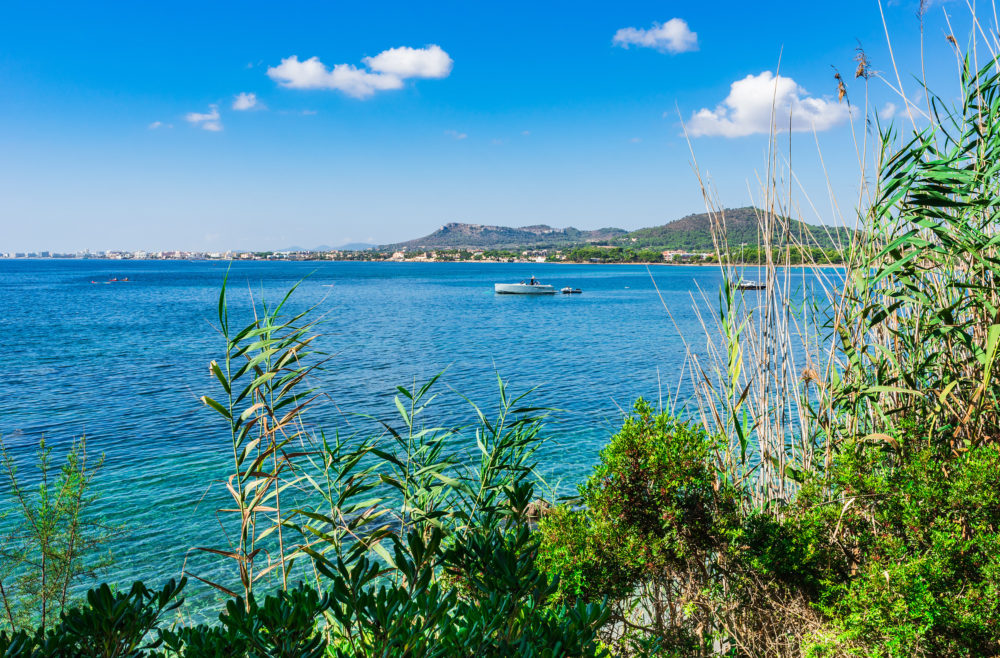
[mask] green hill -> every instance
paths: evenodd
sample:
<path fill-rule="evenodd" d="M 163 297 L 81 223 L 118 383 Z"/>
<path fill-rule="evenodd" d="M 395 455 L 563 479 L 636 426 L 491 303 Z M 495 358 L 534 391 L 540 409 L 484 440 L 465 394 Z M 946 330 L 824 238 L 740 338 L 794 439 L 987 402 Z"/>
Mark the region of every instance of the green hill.
<path fill-rule="evenodd" d="M 619 246 L 628 246 L 640 249 L 681 250 L 699 252 L 712 252 L 715 248 L 712 237 L 711 222 L 708 213 L 691 214 L 664 225 L 636 230 L 613 240 L 612 244 Z M 796 220 L 788 220 L 789 243 L 827 249 L 846 244 L 850 241 L 853 231 L 842 228 L 812 225 Z M 724 210 L 728 247 L 738 249 L 742 243 L 749 247 L 758 245 L 761 239 L 755 207 L 745 207 Z"/>

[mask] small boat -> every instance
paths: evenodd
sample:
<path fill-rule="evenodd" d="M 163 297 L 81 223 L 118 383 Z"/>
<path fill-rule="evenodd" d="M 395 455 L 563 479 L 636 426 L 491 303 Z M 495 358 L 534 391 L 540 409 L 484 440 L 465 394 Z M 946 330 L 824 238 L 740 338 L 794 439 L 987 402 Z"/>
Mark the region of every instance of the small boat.
<path fill-rule="evenodd" d="M 578 288 L 575 289 L 570 287 L 565 287 L 561 289 L 561 294 L 581 294 L 582 290 Z"/>
<path fill-rule="evenodd" d="M 761 290 L 766 288 L 766 284 L 761 282 L 746 280 L 748 281 L 741 281 L 737 284 L 736 288 L 739 290 Z"/>
<path fill-rule="evenodd" d="M 527 282 L 522 282 L 514 284 L 504 284 L 500 283 L 494 284 L 495 293 L 500 294 L 556 294 L 556 289 L 551 285 L 543 284 L 533 277 Z"/>

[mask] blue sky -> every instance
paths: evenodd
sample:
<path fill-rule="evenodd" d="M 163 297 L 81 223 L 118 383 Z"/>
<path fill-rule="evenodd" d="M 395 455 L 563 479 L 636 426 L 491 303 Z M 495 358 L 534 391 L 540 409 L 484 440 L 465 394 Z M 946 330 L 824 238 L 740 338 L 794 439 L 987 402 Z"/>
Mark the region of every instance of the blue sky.
<path fill-rule="evenodd" d="M 853 79 L 855 49 L 860 41 L 877 69 L 894 82 L 877 1 L 829 4 L 720 2 L 294 3 L 90 3 L 4 2 L 0 12 L 0 251 L 48 250 L 276 248 L 361 241 L 383 243 L 423 236 L 448 221 L 495 224 L 633 228 L 658 224 L 705 209 L 681 126 L 687 121 L 696 155 L 726 206 L 746 205 L 766 162 L 767 136 L 760 133 L 760 96 L 773 97 L 775 72 L 781 57 L 779 89 L 796 113 L 791 152 L 796 174 L 818 210 L 803 212 L 808 221 L 834 221 L 812 129 L 815 125 L 831 183 L 845 214 L 856 204 L 858 170 L 849 112 L 837 100 L 832 65 L 842 71 L 855 106 L 864 99 L 863 85 Z M 969 37 L 968 13 L 960 3 L 932 4 L 926 16 L 928 75 L 953 85 L 954 60 L 944 40 L 946 10 L 961 43 Z M 917 3 L 903 0 L 884 7 L 905 89 L 912 96 L 918 89 L 911 75 L 919 71 Z M 902 105 L 883 82 L 871 80 L 872 106 Z M 854 133 L 861 136 L 861 116 L 855 115 Z"/>

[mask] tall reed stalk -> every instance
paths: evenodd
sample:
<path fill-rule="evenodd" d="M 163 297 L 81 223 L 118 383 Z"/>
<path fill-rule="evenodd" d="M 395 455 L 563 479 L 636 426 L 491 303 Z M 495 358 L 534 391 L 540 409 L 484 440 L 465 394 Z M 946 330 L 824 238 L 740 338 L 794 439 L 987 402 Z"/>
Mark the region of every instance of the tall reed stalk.
<path fill-rule="evenodd" d="M 301 480 L 296 461 L 308 454 L 308 436 L 299 422 L 301 414 L 318 397 L 313 391 L 301 388 L 309 375 L 321 362 L 310 358 L 307 366 L 303 360 L 311 355 L 310 346 L 316 337 L 316 321 L 309 319 L 309 310 L 285 315 L 285 307 L 295 287 L 275 306 L 253 305 L 253 321 L 238 327 L 231 326 L 226 281 L 222 286 L 218 303 L 219 330 L 227 344 L 223 364 L 213 361 L 208 366 L 224 393 L 220 400 L 204 395 L 201 401 L 220 415 L 228 425 L 232 456 L 232 471 L 225 484 L 235 506 L 219 511 L 236 517 L 238 529 L 227 548 L 197 547 L 198 551 L 219 555 L 233 561 L 237 569 L 240 593 L 248 605 L 255 583 L 277 569 L 282 589 L 287 589 L 290 561 L 294 547 L 285 542 L 284 530 L 289 514 L 282 509 L 282 495 Z M 233 588 L 191 573 L 196 578 L 231 596 L 237 595 Z M 266 556 L 267 566 L 257 567 L 257 558 L 262 553 Z"/>
<path fill-rule="evenodd" d="M 925 87 L 930 104 L 926 125 L 902 140 L 900 130 L 874 123 L 877 132 L 872 162 L 879 175 L 871 184 L 864 179 L 868 155 L 861 151 L 857 233 L 843 248 L 843 269 L 826 269 L 813 262 L 800 269 L 792 268 L 791 250 L 814 245 L 810 235 L 792 235 L 788 219 L 798 208 L 791 189 L 782 190 L 777 181 L 795 178 L 779 165 L 779 117 L 773 124 L 768 165 L 757 205 L 761 261 L 754 276 L 765 282 L 764 291 L 742 291 L 738 285 L 743 273 L 726 239 L 726 213 L 699 176 L 712 224 L 723 281 L 714 322 L 700 310 L 712 301 L 704 293 L 696 308 L 709 341 L 704 357 L 689 349 L 690 372 L 697 392 L 699 414 L 707 431 L 734 438 L 730 450 L 720 457 L 721 473 L 750 484 L 756 504 L 790 500 L 803 476 L 826 473 L 842 441 L 866 437 L 878 441 L 897 442 L 901 419 L 917 416 L 934 419 L 927 431 L 946 425 L 956 427 L 958 439 L 971 444 L 998 433 L 994 369 L 1000 344 L 1000 258 L 997 217 L 1000 132 L 1000 85 L 995 60 L 976 72 L 968 55 L 961 60 L 961 104 L 954 108 Z M 864 111 L 867 115 L 868 60 L 861 54 L 858 76 L 866 86 Z"/>

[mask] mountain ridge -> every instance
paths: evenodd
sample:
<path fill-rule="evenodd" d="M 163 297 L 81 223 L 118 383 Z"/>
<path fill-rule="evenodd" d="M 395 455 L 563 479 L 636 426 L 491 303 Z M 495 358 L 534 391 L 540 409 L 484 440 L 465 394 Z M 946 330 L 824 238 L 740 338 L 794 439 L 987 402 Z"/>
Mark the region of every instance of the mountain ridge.
<path fill-rule="evenodd" d="M 450 222 L 427 236 L 407 241 L 380 246 L 381 249 L 455 248 L 546 248 L 584 244 L 592 244 L 613 239 L 628 233 L 624 229 L 614 228 L 606 228 L 593 230 L 582 230 L 571 227 L 561 229 L 542 224 L 514 227 Z"/>
<path fill-rule="evenodd" d="M 584 246 L 612 246 L 654 249 L 710 252 L 715 250 L 711 227 L 712 222 L 708 213 L 693 213 L 665 224 L 628 231 L 613 227 L 591 230 L 582 230 L 571 227 L 561 229 L 542 224 L 514 227 L 449 222 L 427 236 L 407 241 L 379 246 L 379 250 L 458 249 L 531 249 L 568 248 Z M 853 229 L 811 224 L 787 218 L 786 225 L 790 242 L 829 249 L 846 244 L 854 234 Z M 760 241 L 756 207 L 723 209 L 728 247 L 756 246 Z"/>

